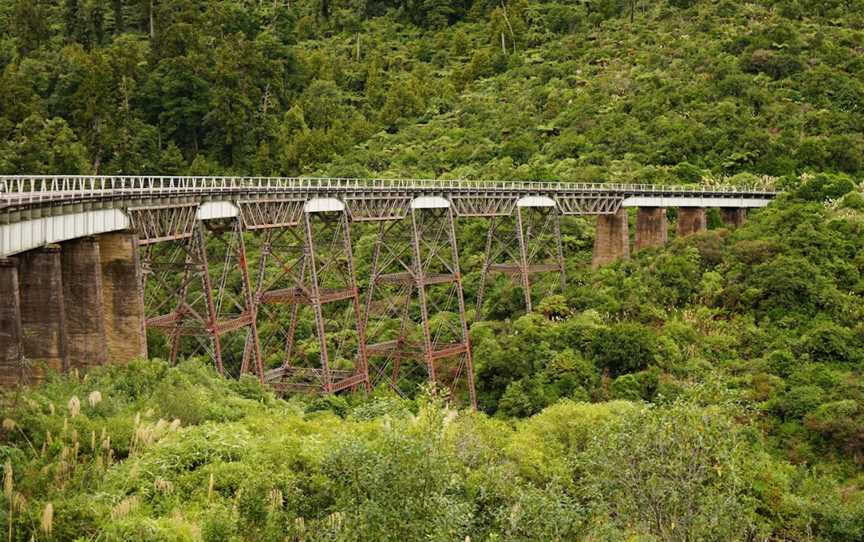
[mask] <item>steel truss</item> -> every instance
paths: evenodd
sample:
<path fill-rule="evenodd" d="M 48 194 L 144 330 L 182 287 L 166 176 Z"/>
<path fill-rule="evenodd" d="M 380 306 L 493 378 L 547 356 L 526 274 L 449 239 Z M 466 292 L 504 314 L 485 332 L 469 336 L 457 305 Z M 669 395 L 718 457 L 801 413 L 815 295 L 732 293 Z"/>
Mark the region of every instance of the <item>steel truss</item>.
<path fill-rule="evenodd" d="M 278 229 L 268 229 L 264 234 L 257 276 L 256 298 L 260 305 L 260 313 L 267 317 L 262 343 L 267 360 L 281 360 L 280 366 L 266 373 L 265 379 L 281 392 L 290 389 L 332 393 L 361 386 L 368 391 L 369 384 L 365 337 L 347 212 L 343 211 L 329 212 L 301 212 L 296 221 L 290 221 Z M 315 326 L 298 341 L 298 325 L 310 314 Z M 280 324 L 287 321 L 287 329 Z"/>
<path fill-rule="evenodd" d="M 476 409 L 473 367 L 455 233 L 453 211 L 448 207 L 413 208 L 406 219 L 380 223 L 373 252 L 370 282 L 366 294 L 364 322 L 369 342 L 370 378 L 373 385 L 386 381 L 397 393 L 407 394 L 426 380 L 436 391 L 443 389 L 449 400 L 453 401 L 463 393 L 467 394 L 471 407 Z"/>
<path fill-rule="evenodd" d="M 549 291 L 538 292 L 536 296 L 532 291 L 532 276 L 545 273 L 555 273 L 559 275 L 558 285 L 562 291 L 566 285 L 566 277 L 560 228 L 560 216 L 556 206 L 518 206 L 510 217 L 490 217 L 483 264 L 477 295 L 477 319 L 482 312 L 488 278 L 493 273 L 500 273 L 518 280 L 523 292 L 525 308 L 527 312 L 533 311 L 533 297 L 540 299 L 553 292 Z"/>
<path fill-rule="evenodd" d="M 196 213 L 200 204 L 192 203 L 190 204 L 140 207 L 134 207 L 127 210 L 131 227 L 138 235 L 138 245 L 146 245 L 161 242 L 182 240 L 192 236 L 196 220 Z"/>
<path fill-rule="evenodd" d="M 257 329 L 257 309 L 252 292 L 247 260 L 243 221 L 234 219 L 209 221 L 191 221 L 191 233 L 187 238 L 145 247 L 142 261 L 145 286 L 145 305 L 147 313 L 146 328 L 162 330 L 167 334 L 169 359 L 174 364 L 180 355 L 206 354 L 212 358 L 220 374 L 226 374 L 226 360 L 242 360 L 247 346 L 255 365 L 255 371 L 262 383 L 264 378 L 263 363 Z M 226 336 L 238 334 L 242 330 L 246 331 L 246 341 L 226 340 Z M 249 370 L 248 363 L 238 363 L 241 373 Z"/>

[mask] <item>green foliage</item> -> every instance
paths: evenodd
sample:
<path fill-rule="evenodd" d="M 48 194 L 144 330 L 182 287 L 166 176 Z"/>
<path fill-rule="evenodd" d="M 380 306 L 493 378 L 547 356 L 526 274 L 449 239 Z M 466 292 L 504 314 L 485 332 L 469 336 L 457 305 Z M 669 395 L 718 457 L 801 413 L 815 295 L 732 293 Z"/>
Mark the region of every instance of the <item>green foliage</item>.
<path fill-rule="evenodd" d="M 654 362 L 657 350 L 656 337 L 649 329 L 642 325 L 634 323 L 619 323 L 598 330 L 590 346 L 590 351 L 600 366 L 608 370 L 614 375 L 637 371 L 646 368 Z"/>
<path fill-rule="evenodd" d="M 577 457 L 577 465 L 585 474 L 584 487 L 587 494 L 602 495 L 602 512 L 623 530 L 647 533 L 664 540 L 727 540 L 744 538 L 757 532 L 754 499 L 748 495 L 747 479 L 755 474 L 755 452 L 730 418 L 718 412 L 677 403 L 670 407 L 639 411 L 618 421 L 604 437 L 594 437 L 585 451 Z"/>
<path fill-rule="evenodd" d="M 808 178 L 799 186 L 794 195 L 806 201 L 820 201 L 839 198 L 850 192 L 857 184 L 847 175 L 840 175 L 820 174 Z"/>
<path fill-rule="evenodd" d="M 10 173 L 187 173 L 199 157 L 213 164 L 212 173 L 298 174 L 355 171 L 370 175 L 533 178 L 540 179 L 697 182 L 710 173 L 790 175 L 808 171 L 860 175 L 864 168 L 862 65 L 856 48 L 861 39 L 861 2 L 761 1 L 743 6 L 737 2 L 595 0 L 575 2 L 474 1 L 446 2 L 435 0 L 289 3 L 222 1 L 193 6 L 184 0 L 99 2 L 71 0 L 55 5 L 22 1 L 10 2 L 0 14 L 0 134 L 0 171 Z M 299 110 L 306 115 L 306 129 L 287 133 L 282 124 L 286 113 Z M 821 187 L 806 188 L 801 197 L 822 197 Z"/>

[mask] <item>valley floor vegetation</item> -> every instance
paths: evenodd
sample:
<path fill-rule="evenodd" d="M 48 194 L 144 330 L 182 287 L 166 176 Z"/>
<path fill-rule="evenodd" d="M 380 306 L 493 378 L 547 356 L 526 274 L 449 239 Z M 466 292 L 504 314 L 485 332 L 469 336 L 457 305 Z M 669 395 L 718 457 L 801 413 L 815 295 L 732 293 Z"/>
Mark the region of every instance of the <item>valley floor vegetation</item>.
<path fill-rule="evenodd" d="M 812 468 L 776 458 L 758 428 L 758 412 L 711 383 L 695 386 L 679 398 L 656 405 L 619 400 L 593 404 L 566 399 L 520 422 L 449 410 L 428 393 L 411 402 L 379 394 L 367 399 L 335 397 L 303 402 L 277 400 L 251 377 L 229 381 L 192 359 L 173 368 L 158 360 L 96 370 L 82 378 L 56 378 L 40 388 L 16 395 L 3 423 L 0 457 L 5 463 L 2 522 L 11 540 L 212 541 L 245 540 L 418 540 L 861 540 L 864 498 L 836 468 Z"/>

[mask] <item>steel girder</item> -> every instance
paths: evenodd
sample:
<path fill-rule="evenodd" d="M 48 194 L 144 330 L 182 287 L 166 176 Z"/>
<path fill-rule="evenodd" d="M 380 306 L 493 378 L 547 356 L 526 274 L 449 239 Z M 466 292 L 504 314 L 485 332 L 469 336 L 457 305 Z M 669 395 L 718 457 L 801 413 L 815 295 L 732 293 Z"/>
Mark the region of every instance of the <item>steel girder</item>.
<path fill-rule="evenodd" d="M 192 204 L 169 205 L 137 207 L 130 207 L 126 212 L 130 220 L 130 227 L 137 233 L 139 245 L 144 245 L 168 241 L 177 241 L 191 237 L 195 228 L 196 216 L 199 204 L 191 203 Z"/>

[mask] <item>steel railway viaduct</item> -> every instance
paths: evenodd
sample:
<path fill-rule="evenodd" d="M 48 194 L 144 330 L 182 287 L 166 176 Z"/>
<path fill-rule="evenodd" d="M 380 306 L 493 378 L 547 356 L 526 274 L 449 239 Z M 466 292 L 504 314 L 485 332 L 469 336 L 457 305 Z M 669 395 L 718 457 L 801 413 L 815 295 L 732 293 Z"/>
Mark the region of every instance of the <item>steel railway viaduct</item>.
<path fill-rule="evenodd" d="M 384 380 L 401 392 L 409 382 L 428 381 L 476 404 L 468 325 L 455 229 L 456 218 L 486 219 L 485 253 L 477 292 L 478 310 L 482 308 L 487 275 L 503 272 L 521 286 L 529 312 L 541 284 L 563 287 L 566 280 L 559 217 L 570 215 L 596 215 L 595 267 L 630 255 L 627 208 L 636 207 L 635 250 L 667 242 L 666 208 L 677 208 L 677 235 L 686 235 L 706 229 L 706 208 L 719 208 L 724 222 L 733 227 L 743 223 L 747 209 L 766 206 L 776 195 L 774 191 L 721 187 L 421 180 L 370 180 L 323 178 L 0 176 L 0 386 L 40 380 L 45 368 L 68 370 L 147 356 L 147 333 L 171 361 L 192 354 L 206 354 L 224 374 L 226 360 L 278 388 L 305 386 L 329 393 L 372 386 Z M 358 229 L 375 238 L 370 257 L 356 264 L 352 235 Z"/>

